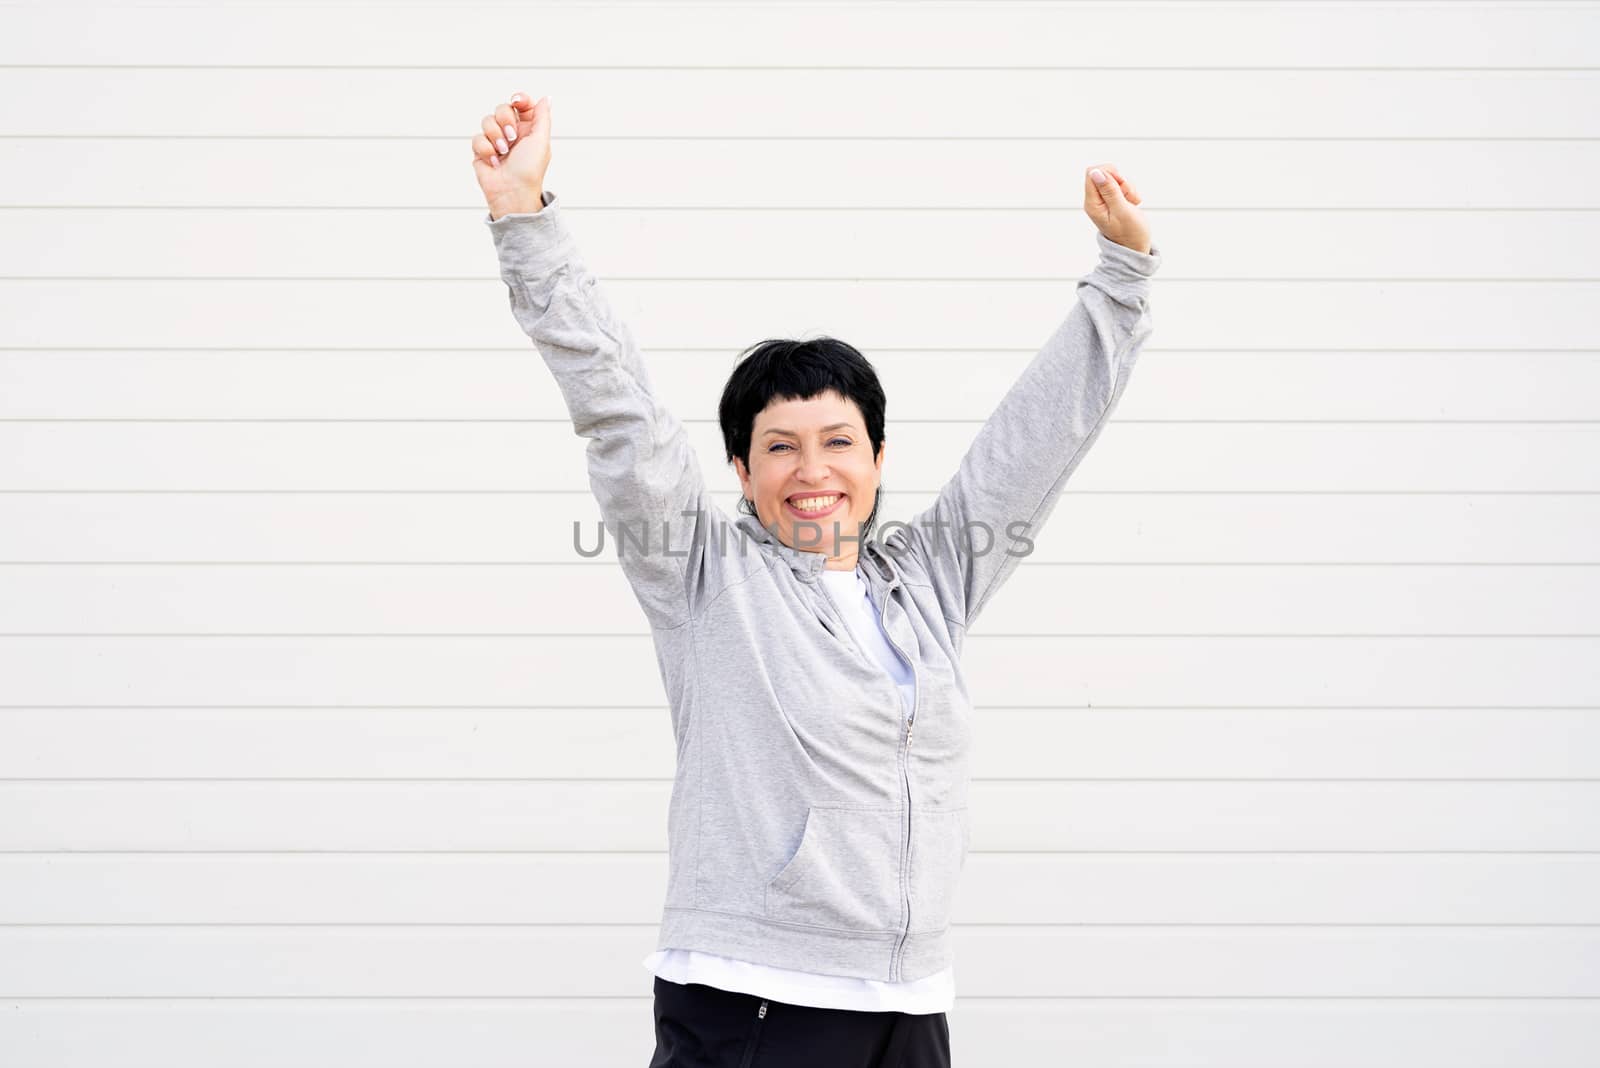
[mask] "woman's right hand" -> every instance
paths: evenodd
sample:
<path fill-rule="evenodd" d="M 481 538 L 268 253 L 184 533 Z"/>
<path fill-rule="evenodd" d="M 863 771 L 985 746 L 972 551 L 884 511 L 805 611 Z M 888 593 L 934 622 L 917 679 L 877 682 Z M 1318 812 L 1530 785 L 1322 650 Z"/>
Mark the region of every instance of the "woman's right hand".
<path fill-rule="evenodd" d="M 483 116 L 480 130 L 472 140 L 474 172 L 493 220 L 510 213 L 537 212 L 542 206 L 543 180 L 551 158 L 550 129 L 550 99 L 547 95 L 534 104 L 526 93 L 518 93 L 492 113 Z"/>
<path fill-rule="evenodd" d="M 1131 182 L 1121 176 L 1114 164 L 1103 164 L 1096 168 L 1087 168 L 1085 177 L 1084 210 L 1094 224 L 1108 240 L 1148 255 L 1151 249 L 1150 226 L 1137 206 L 1143 201 Z"/>

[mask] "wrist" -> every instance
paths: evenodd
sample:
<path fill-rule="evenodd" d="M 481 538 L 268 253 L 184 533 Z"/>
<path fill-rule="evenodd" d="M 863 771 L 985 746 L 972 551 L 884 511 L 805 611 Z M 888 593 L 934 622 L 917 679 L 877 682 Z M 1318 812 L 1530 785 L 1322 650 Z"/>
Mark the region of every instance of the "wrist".
<path fill-rule="evenodd" d="M 1138 253 L 1148 255 L 1151 244 L 1148 239 L 1142 240 L 1129 239 L 1114 242 L 1125 248 Z"/>
<path fill-rule="evenodd" d="M 497 219 L 508 214 L 538 213 L 544 206 L 542 188 L 526 192 L 522 192 L 491 202 L 489 208 L 491 219 Z"/>

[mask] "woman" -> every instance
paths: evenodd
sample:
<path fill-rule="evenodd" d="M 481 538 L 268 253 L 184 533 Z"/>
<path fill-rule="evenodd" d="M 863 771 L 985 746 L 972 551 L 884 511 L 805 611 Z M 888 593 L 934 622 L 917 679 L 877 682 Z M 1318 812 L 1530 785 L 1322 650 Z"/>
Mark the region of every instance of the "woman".
<path fill-rule="evenodd" d="M 644 963 L 654 978 L 656 1049 L 651 1066 L 949 1066 L 947 1011 L 954 997 L 949 915 L 969 844 L 967 793 L 971 709 L 959 660 L 967 630 L 1025 554 L 1071 473 L 1112 412 L 1151 325 L 1147 289 L 1159 262 L 1133 186 L 1106 164 L 1085 174 L 1085 209 L 1099 231 L 1100 264 L 1076 285 L 1079 300 L 997 407 L 932 505 L 910 522 L 875 531 L 885 447 L 883 391 L 869 362 L 841 340 L 767 341 L 747 352 L 730 376 L 718 411 L 726 452 L 745 494 L 736 520 L 712 502 L 684 428 L 658 401 L 633 338 L 580 257 L 555 196 L 543 187 L 550 156 L 551 103 L 518 94 L 485 117 L 473 141 L 474 165 L 513 313 L 556 378 L 586 452 L 591 485 L 629 583 L 650 624 L 678 750 L 668 817 L 668 886 L 656 950 Z"/>

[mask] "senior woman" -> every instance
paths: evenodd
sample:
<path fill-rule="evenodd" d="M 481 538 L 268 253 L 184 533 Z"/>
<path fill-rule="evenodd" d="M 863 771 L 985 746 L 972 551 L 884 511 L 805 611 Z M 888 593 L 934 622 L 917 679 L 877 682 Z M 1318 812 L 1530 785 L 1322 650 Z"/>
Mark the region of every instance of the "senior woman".
<path fill-rule="evenodd" d="M 712 502 L 684 427 L 659 402 L 631 334 L 580 257 L 556 196 L 543 186 L 550 158 L 551 104 L 519 93 L 483 117 L 472 160 L 513 314 L 555 377 L 586 451 L 591 488 L 618 546 L 618 561 L 649 623 L 669 703 L 678 759 L 669 805 L 667 890 L 655 951 L 643 963 L 654 977 L 655 1051 L 651 1066 L 929 1068 L 951 1064 L 947 1011 L 954 1001 L 950 913 L 970 841 L 967 794 L 971 707 L 959 657 L 969 628 L 1016 566 L 1115 406 L 1152 324 L 1147 291 L 1159 263 L 1134 187 L 1106 163 L 1085 174 L 1085 211 L 1098 229 L 1099 264 L 1077 283 L 1077 302 L 1002 399 L 931 506 L 908 522 L 875 531 L 885 450 L 885 396 L 870 362 L 838 339 L 769 340 L 745 352 L 728 379 L 718 410 L 725 450 L 745 493 L 736 518 Z"/>

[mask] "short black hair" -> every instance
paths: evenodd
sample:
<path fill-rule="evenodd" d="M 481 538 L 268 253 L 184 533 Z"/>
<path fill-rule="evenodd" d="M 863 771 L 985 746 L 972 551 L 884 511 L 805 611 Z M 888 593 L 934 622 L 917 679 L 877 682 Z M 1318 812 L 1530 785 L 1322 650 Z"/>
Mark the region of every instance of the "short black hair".
<path fill-rule="evenodd" d="M 830 390 L 855 403 L 863 415 L 874 461 L 879 457 L 884 439 L 886 397 L 875 369 L 860 351 L 840 339 L 823 336 L 811 339 L 766 339 L 742 351 L 724 389 L 718 411 L 728 463 L 737 458 L 749 469 L 755 416 L 775 400 L 808 400 Z M 868 536 L 877 513 L 877 502 L 861 532 L 862 537 Z"/>

